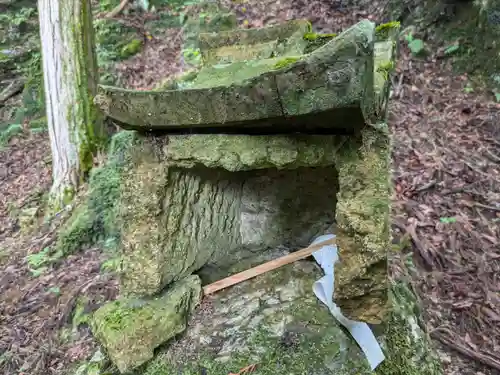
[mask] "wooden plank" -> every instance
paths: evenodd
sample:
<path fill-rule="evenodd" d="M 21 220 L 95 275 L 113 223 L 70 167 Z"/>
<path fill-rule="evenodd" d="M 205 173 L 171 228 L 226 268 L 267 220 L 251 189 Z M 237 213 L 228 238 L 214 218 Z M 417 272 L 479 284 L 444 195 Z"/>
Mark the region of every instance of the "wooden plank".
<path fill-rule="evenodd" d="M 283 266 L 308 257 L 309 256 L 316 251 L 320 250 L 323 246 L 336 244 L 335 238 L 333 238 L 297 251 L 286 255 L 277 259 L 270 261 L 244 271 L 207 285 L 203 287 L 203 294 L 206 295 L 212 294 L 218 291 L 242 282 Z"/>

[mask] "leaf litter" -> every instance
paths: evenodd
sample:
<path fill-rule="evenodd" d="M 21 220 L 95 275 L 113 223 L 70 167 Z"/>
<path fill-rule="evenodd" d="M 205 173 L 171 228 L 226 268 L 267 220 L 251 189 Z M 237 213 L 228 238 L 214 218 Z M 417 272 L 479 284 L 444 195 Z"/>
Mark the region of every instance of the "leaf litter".
<path fill-rule="evenodd" d="M 389 121 L 393 136 L 393 233 L 396 238 L 412 240 L 410 255 L 414 260 L 410 275 L 424 307 L 427 326 L 432 338 L 445 346 L 437 346 L 446 374 L 497 374 L 500 366 L 500 106 L 482 90 L 469 90 L 469 77 L 453 75 L 449 62 L 432 54 L 422 59 L 414 58 L 407 46 L 402 46 L 393 82 Z M 36 375 L 61 374 L 73 363 L 90 358 L 97 347 L 85 323 L 72 327 L 72 315 L 77 310 L 89 313 L 107 300 L 117 298 L 117 283 L 112 275 L 102 274 L 100 266 L 105 258 L 99 248 L 87 249 L 49 266 L 38 278 L 31 274 L 25 256 L 40 252 L 54 241 L 59 223 L 40 226 L 39 232 L 21 233 L 16 219 L 10 212 L 12 207 L 21 208 L 39 191 L 46 192 L 50 186 L 50 151 L 46 134 L 23 134 L 12 139 L 7 149 L 0 151 L 0 304 L 0 371 L 5 374 L 23 373 Z M 259 27 L 295 18 L 308 18 L 319 32 L 338 32 L 363 18 L 380 21 L 384 5 L 374 1 L 364 7 L 346 6 L 344 2 L 290 0 L 258 2 L 224 1 L 224 5 L 236 12 L 241 27 Z M 170 30 L 160 37 L 146 38 L 143 52 L 116 66 L 127 88 L 150 89 L 158 80 L 176 74 L 183 69 L 179 55 L 183 36 L 176 30 Z M 128 22 L 139 22 L 138 27 L 144 27 L 144 21 L 123 17 Z M 83 308 L 76 309 L 83 299 Z"/>

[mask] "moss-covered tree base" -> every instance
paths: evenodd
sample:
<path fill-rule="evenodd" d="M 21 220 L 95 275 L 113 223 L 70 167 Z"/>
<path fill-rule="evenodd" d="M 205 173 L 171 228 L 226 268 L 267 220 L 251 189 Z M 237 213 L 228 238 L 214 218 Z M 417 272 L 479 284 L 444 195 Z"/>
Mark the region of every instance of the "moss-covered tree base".
<path fill-rule="evenodd" d="M 122 183 L 122 177 L 125 167 L 129 167 L 129 153 L 135 142 L 137 135 L 133 132 L 123 131 L 112 137 L 108 150 L 107 161 L 101 166 L 93 169 L 90 176 L 88 192 L 82 203 L 77 207 L 65 225 L 59 233 L 55 249 L 63 254 L 69 254 L 104 240 L 118 240 L 120 235 L 119 223 L 116 219 L 118 206 L 116 204 L 120 196 L 120 187 Z"/>

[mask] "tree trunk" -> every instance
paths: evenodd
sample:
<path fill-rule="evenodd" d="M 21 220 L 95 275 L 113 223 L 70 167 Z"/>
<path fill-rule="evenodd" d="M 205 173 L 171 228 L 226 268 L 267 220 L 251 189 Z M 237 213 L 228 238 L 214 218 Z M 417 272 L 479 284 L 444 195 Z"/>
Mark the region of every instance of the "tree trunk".
<path fill-rule="evenodd" d="M 97 63 L 90 0 L 38 0 L 38 6 L 42 52 L 47 117 L 53 162 L 53 185 L 50 193 L 49 206 L 52 211 L 57 211 L 70 202 L 79 186 L 93 165 L 93 158 L 104 138 L 104 131 L 102 117 L 93 103 L 93 98 L 96 92 L 98 82 Z"/>

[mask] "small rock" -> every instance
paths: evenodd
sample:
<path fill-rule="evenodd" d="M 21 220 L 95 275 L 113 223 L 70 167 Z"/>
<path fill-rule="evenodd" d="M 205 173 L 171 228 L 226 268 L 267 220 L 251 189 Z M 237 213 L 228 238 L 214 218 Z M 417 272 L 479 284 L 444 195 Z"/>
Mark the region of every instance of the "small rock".
<path fill-rule="evenodd" d="M 95 312 L 91 326 L 94 334 L 106 349 L 112 361 L 118 368 L 121 373 L 129 372 L 153 358 L 153 352 L 155 348 L 182 332 L 186 329 L 187 315 L 199 304 L 201 297 L 201 282 L 198 276 L 192 275 L 174 284 L 161 296 L 155 298 L 141 300 L 139 304 L 137 299 L 125 298 L 106 304 Z"/>

